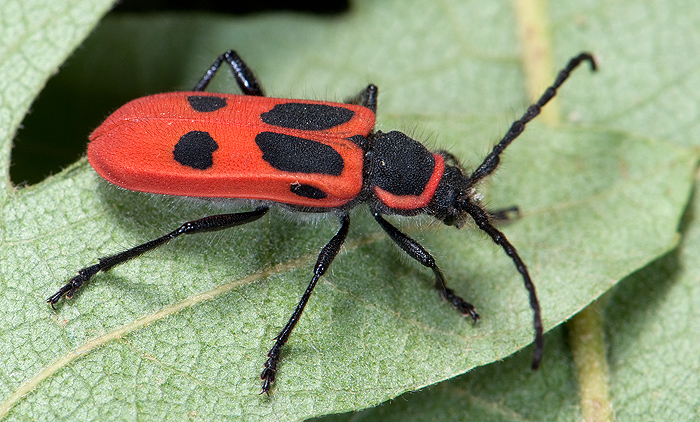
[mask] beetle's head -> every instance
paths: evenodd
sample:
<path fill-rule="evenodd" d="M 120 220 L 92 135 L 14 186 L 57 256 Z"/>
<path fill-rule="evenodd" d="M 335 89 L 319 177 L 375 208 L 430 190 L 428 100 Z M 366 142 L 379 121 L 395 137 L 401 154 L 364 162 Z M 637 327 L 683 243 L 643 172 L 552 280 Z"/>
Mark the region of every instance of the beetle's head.
<path fill-rule="evenodd" d="M 470 215 L 469 210 L 475 207 L 481 208 L 479 204 L 481 196 L 474 187 L 475 183 L 470 176 L 466 175 L 461 167 L 452 156 L 446 156 L 446 166 L 441 180 L 430 203 L 426 208 L 426 213 L 432 216 L 448 225 L 460 228 L 466 223 Z"/>

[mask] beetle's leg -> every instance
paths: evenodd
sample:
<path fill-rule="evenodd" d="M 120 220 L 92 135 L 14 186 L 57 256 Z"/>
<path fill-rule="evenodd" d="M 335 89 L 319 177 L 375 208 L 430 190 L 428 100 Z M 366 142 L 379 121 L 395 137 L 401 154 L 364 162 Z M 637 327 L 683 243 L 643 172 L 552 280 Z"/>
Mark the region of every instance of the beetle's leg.
<path fill-rule="evenodd" d="M 474 306 L 464 300 L 455 294 L 453 290 L 447 287 L 443 273 L 436 264 L 434 258 L 416 241 L 400 231 L 388 222 L 377 212 L 373 212 L 373 216 L 382 228 L 399 247 L 411 257 L 426 267 L 431 268 L 435 276 L 435 288 L 440 291 L 443 298 L 454 306 L 461 314 L 470 316 L 475 321 L 479 320 L 479 316 L 476 312 Z"/>
<path fill-rule="evenodd" d="M 497 167 L 500 161 L 500 154 L 524 131 L 526 124 L 540 114 L 541 108 L 545 106 L 556 94 L 558 89 L 568 78 L 571 72 L 579 66 L 584 61 L 588 61 L 592 70 L 596 71 L 596 64 L 592 55 L 588 53 L 582 53 L 571 59 L 565 68 L 560 71 L 554 83 L 549 87 L 545 91 L 538 101 L 530 106 L 520 119 L 514 122 L 511 126 L 509 130 L 498 144 L 494 146 L 491 153 L 487 156 L 480 166 L 469 176 L 470 186 L 472 186 L 485 177 L 492 173 Z"/>
<path fill-rule="evenodd" d="M 298 321 L 318 280 L 326 271 L 338 253 L 347 236 L 349 228 L 350 221 L 348 213 L 341 216 L 341 227 L 335 236 L 325 245 L 320 253 L 314 268 L 314 273 L 311 281 L 292 315 L 284 327 L 275 338 L 275 342 L 273 346 L 267 354 L 268 358 L 264 365 L 264 369 L 260 377 L 263 381 L 262 390 L 260 394 L 269 393 L 272 385 L 275 381 L 276 374 L 281 355 L 281 349 L 288 340 L 290 335 Z"/>
<path fill-rule="evenodd" d="M 204 91 L 224 60 L 230 65 L 235 79 L 243 94 L 257 96 L 264 96 L 263 90 L 258 80 L 252 71 L 234 50 L 229 50 L 218 57 L 202 78 L 193 89 L 195 91 Z"/>
<path fill-rule="evenodd" d="M 260 207 L 253 211 L 231 214 L 214 215 L 185 223 L 177 229 L 161 237 L 114 255 L 101 258 L 97 264 L 79 270 L 78 275 L 73 278 L 58 291 L 46 300 L 53 307 L 64 296 L 71 298 L 78 289 L 100 271 L 107 271 L 116 266 L 126 262 L 162 245 L 183 234 L 190 234 L 222 230 L 241 225 L 257 220 L 267 213 L 269 207 Z"/>
<path fill-rule="evenodd" d="M 497 209 L 495 210 L 486 210 L 490 220 L 496 222 L 507 222 L 515 218 L 519 217 L 520 213 L 518 206 L 512 206 L 510 207 Z"/>
<path fill-rule="evenodd" d="M 377 107 L 378 89 L 377 85 L 370 84 L 357 95 L 346 99 L 345 104 L 351 104 L 360 105 L 365 107 L 369 109 L 376 114 Z"/>

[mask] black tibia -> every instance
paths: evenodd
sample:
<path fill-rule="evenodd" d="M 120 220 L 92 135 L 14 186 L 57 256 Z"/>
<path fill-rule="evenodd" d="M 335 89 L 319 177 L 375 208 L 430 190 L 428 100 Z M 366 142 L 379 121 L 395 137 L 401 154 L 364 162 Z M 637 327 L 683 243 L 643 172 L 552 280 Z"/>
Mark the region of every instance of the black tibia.
<path fill-rule="evenodd" d="M 470 316 L 475 321 L 479 320 L 479 316 L 476 312 L 474 306 L 464 300 L 455 294 L 453 290 L 447 287 L 443 273 L 436 264 L 434 258 L 416 241 L 400 231 L 388 222 L 377 212 L 373 212 L 373 216 L 382 228 L 389 236 L 404 252 L 424 266 L 432 269 L 435 276 L 435 288 L 440 291 L 442 297 L 454 306 L 461 314 Z"/>
<path fill-rule="evenodd" d="M 99 263 L 79 270 L 77 275 L 46 301 L 53 306 L 64 296 L 71 298 L 80 287 L 100 271 L 107 271 L 116 266 L 139 256 L 146 252 L 156 248 L 183 234 L 191 234 L 216 231 L 238 226 L 257 220 L 267 213 L 269 207 L 260 207 L 253 211 L 231 214 L 214 215 L 185 223 L 177 229 L 161 237 L 114 255 L 100 258 Z"/>
<path fill-rule="evenodd" d="M 262 87 L 252 71 L 242 59 L 238 55 L 235 51 L 230 50 L 218 57 L 202 78 L 193 89 L 193 91 L 204 91 L 218 70 L 221 64 L 225 61 L 230 65 L 235 79 L 243 94 L 257 96 L 264 96 Z"/>
<path fill-rule="evenodd" d="M 341 227 L 336 235 L 325 245 L 320 253 L 315 266 L 312 279 L 292 315 L 285 326 L 275 338 L 275 342 L 273 346 L 267 354 L 268 358 L 264 365 L 264 369 L 260 377 L 263 381 L 262 390 L 260 394 L 269 393 L 272 385 L 275 381 L 277 369 L 281 356 L 281 349 L 288 340 L 291 333 L 295 327 L 302 313 L 318 280 L 323 276 L 338 253 L 347 236 L 350 223 L 349 215 L 345 214 L 340 217 L 341 221 Z"/>

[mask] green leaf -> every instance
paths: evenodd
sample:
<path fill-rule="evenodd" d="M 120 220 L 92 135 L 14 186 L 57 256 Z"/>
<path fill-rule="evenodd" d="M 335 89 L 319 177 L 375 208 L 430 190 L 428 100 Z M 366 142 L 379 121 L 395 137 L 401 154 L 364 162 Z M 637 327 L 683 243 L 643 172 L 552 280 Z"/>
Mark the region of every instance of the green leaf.
<path fill-rule="evenodd" d="M 32 187 L 4 189 L 0 229 L 2 235 L 0 363 L 3 412 L 13 419 L 182 419 L 301 420 L 313 416 L 362 409 L 509 356 L 532 341 L 531 314 L 522 282 L 508 257 L 473 227 L 456 230 L 419 217 L 419 224 L 393 219 L 433 253 L 453 288 L 477 306 L 483 320 L 473 327 L 433 291 L 430 271 L 403 257 L 360 206 L 355 212 L 349 240 L 328 274 L 322 278 L 285 351 L 272 397 L 259 396 L 262 363 L 275 335 L 288 318 L 309 281 L 317 253 L 338 228 L 334 217 L 297 222 L 279 209 L 258 223 L 212 235 L 189 236 L 98 276 L 54 313 L 43 301 L 69 278 L 97 258 L 162 235 L 186 220 L 231 209 L 228 204 L 169 198 L 118 190 L 102 181 L 83 159 L 63 171 Z M 527 94 L 520 46 L 529 43 L 515 31 L 519 17 L 507 2 L 437 3 L 363 1 L 339 18 L 273 14 L 242 18 L 198 14 L 118 15 L 106 18 L 43 94 L 51 113 L 86 103 L 58 120 L 82 119 L 86 108 L 101 119 L 126 100 L 152 92 L 190 88 L 219 53 L 236 48 L 273 96 L 342 100 L 372 82 L 380 87 L 378 130 L 403 130 L 432 147 L 450 149 L 471 169 L 537 94 Z M 685 121 L 679 135 L 657 128 L 654 103 L 676 104 L 663 97 L 670 90 L 681 109 L 691 110 L 692 68 L 653 61 L 667 70 L 652 82 L 637 72 L 626 43 L 601 40 L 600 30 L 616 6 L 555 4 L 546 13 L 551 23 L 553 64 L 539 71 L 552 74 L 577 52 L 589 48 L 600 60 L 599 74 L 579 68 L 558 95 L 559 122 L 549 126 L 538 120 L 506 151 L 501 171 L 480 189 L 493 208 L 518 204 L 522 217 L 501 227 L 528 265 L 538 289 L 547 330 L 559 325 L 621 280 L 673 248 L 678 241 L 677 225 L 688 199 L 698 152 L 689 148 L 694 120 Z M 579 419 L 576 380 L 561 327 L 549 335 L 543 369 L 534 373 L 529 370 L 530 350 L 416 395 L 407 395 L 412 411 L 440 420 L 476 419 Z M 3 159 L 7 173 L 11 138 L 29 101 L 103 11 L 92 3 L 93 11 L 71 21 L 73 38 L 50 48 L 29 43 L 30 31 L 4 42 L 0 71 L 5 88 L 27 85 L 21 96 L 4 94 L 0 108 Z M 653 264 L 618 285 L 616 293 L 645 287 L 637 278 L 673 284 L 662 275 L 684 269 Z M 634 348 L 647 325 L 621 326 L 610 344 Z M 623 381 L 613 376 L 611 385 L 616 398 L 630 398 L 631 413 L 641 405 L 622 392 L 645 372 L 632 370 Z M 394 404 L 359 417 L 407 417 Z M 631 322 L 641 303 L 612 300 Z M 230 76 L 218 77 L 212 89 L 235 93 Z M 98 121 L 84 124 L 84 134 L 53 141 L 82 143 Z M 688 322 L 697 307 L 688 306 L 675 316 Z M 12 21 L 33 22 L 21 7 Z M 38 70 L 26 57 L 46 57 Z M 687 344 L 693 326 L 677 335 Z M 691 233 L 692 217 L 686 217 L 684 234 Z M 655 291 L 647 286 L 637 300 L 642 300 Z M 542 397 L 553 399 L 556 406 L 542 406 Z M 691 356 L 698 346 L 688 345 L 683 356 Z M 65 6 L 71 17 L 81 5 Z M 59 24 L 55 18 L 36 32 Z"/>

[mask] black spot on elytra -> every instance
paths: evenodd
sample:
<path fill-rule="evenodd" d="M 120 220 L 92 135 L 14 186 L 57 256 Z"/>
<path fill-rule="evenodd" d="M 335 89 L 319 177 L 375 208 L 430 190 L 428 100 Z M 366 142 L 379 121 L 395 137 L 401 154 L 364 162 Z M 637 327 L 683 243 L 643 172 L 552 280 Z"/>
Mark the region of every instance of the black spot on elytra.
<path fill-rule="evenodd" d="M 316 173 L 338 176 L 342 173 L 344 166 L 344 161 L 341 155 L 331 147 L 322 143 L 294 136 L 272 132 L 260 132 L 255 139 L 256 143 L 263 153 L 263 159 L 276 169 L 287 172 Z"/>
<path fill-rule="evenodd" d="M 195 169 L 204 170 L 213 166 L 213 152 L 218 149 L 218 145 L 208 132 L 200 131 L 191 131 L 181 137 L 175 146 L 173 151 L 174 159 L 181 164 Z"/>
<path fill-rule="evenodd" d="M 284 103 L 275 105 L 270 111 L 261 114 L 261 119 L 265 123 L 279 127 L 292 129 L 316 131 L 329 129 L 345 123 L 351 120 L 355 113 L 347 108 L 320 104 L 296 103 Z"/>
<path fill-rule="evenodd" d="M 401 196 L 408 195 L 420 195 L 424 190 L 433 173 L 435 165 L 435 159 L 432 153 L 421 144 L 402 133 L 397 131 L 387 133 L 377 132 L 375 136 L 372 150 L 368 155 L 370 162 L 370 170 L 371 184 L 380 188 L 392 194 Z"/>
<path fill-rule="evenodd" d="M 309 185 L 303 184 L 294 184 L 290 186 L 291 192 L 299 196 L 314 199 L 323 199 L 327 197 L 326 193 L 319 189 L 315 187 Z"/>
<path fill-rule="evenodd" d="M 212 112 L 217 110 L 226 106 L 226 100 L 224 97 L 210 96 L 197 96 L 193 95 L 187 97 L 188 102 L 195 111 L 200 112 Z"/>

